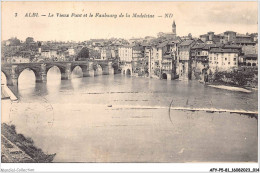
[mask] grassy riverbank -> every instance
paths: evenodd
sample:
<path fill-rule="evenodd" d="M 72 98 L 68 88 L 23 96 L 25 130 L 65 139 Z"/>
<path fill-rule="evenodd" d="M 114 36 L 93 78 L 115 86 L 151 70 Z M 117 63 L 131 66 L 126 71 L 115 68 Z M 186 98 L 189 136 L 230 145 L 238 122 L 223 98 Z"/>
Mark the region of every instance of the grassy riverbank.
<path fill-rule="evenodd" d="M 30 162 L 43 163 L 47 163 L 52 162 L 56 154 L 46 154 L 40 149 L 35 146 L 33 140 L 29 138 L 25 137 L 21 134 L 17 134 L 14 125 L 8 125 L 2 122 L 1 127 L 1 140 L 2 138 L 1 148 L 2 152 L 1 153 L 1 158 L 2 162 L 10 162 L 17 163 Z"/>
<path fill-rule="evenodd" d="M 220 87 L 224 88 L 226 88 L 221 86 L 227 86 L 225 87 L 231 89 L 232 86 L 236 91 L 238 89 L 236 88 L 241 88 L 241 90 L 246 89 L 256 89 L 257 91 L 258 85 L 258 69 L 256 68 L 244 68 L 246 67 L 228 72 L 226 71 L 217 71 L 213 74 L 210 74 L 209 76 L 209 80 L 207 83 L 208 85 Z"/>

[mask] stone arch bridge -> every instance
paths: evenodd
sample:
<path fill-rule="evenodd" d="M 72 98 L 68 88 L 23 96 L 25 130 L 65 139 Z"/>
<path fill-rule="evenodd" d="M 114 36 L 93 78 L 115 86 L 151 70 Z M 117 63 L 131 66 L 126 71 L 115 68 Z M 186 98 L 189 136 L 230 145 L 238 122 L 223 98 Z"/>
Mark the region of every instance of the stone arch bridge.
<path fill-rule="evenodd" d="M 83 74 L 83 77 L 88 77 L 98 75 L 96 66 L 97 67 L 101 67 L 102 71 L 102 75 L 114 75 L 114 70 L 112 66 L 112 61 L 104 60 L 98 61 L 91 60 L 87 61 L 77 61 L 65 62 L 67 61 L 61 62 L 47 62 L 25 63 L 3 63 L 1 66 L 1 71 L 5 74 L 8 87 L 9 86 L 14 86 L 18 87 L 18 79 L 23 70 L 28 69 L 32 70 L 35 74 L 36 82 L 46 82 L 47 80 L 47 74 L 49 69 L 55 66 L 58 67 L 61 73 L 61 80 L 66 80 L 71 79 L 71 74 L 75 67 L 79 66 L 82 70 Z"/>

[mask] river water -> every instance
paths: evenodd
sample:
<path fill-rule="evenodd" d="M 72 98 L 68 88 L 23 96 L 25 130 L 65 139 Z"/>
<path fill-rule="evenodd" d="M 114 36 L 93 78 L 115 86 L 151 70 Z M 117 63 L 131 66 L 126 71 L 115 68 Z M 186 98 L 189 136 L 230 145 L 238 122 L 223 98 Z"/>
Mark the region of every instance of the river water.
<path fill-rule="evenodd" d="M 248 116 L 235 113 L 223 112 L 212 113 L 204 111 L 195 111 L 169 110 L 169 106 L 174 107 L 205 108 L 235 110 L 258 111 L 257 90 L 250 93 L 223 90 L 206 86 L 196 81 L 171 81 L 114 75 L 79 78 L 83 73 L 78 69 L 74 70 L 71 80 L 60 80 L 60 71 L 54 67 L 47 74 L 47 84 L 35 83 L 35 78 L 32 71 L 26 70 L 20 75 L 18 92 L 19 102 L 10 104 L 6 101 L 2 101 L 2 122 L 7 122 L 16 125 L 17 132 L 33 139 L 35 145 L 47 153 L 57 153 L 54 162 L 228 162 L 257 162 L 257 130 L 258 126 L 257 119 Z"/>

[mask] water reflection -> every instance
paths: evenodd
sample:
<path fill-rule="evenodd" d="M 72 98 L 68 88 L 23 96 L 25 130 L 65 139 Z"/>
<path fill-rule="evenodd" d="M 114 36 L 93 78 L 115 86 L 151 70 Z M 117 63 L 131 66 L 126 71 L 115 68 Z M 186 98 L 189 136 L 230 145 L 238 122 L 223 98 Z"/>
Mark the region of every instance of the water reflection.
<path fill-rule="evenodd" d="M 202 111 L 193 112 L 172 110 L 169 113 L 169 106 L 172 100 L 172 107 L 184 107 L 230 109 L 240 109 L 257 111 L 257 92 L 248 93 L 234 92 L 209 87 L 194 81 L 172 81 L 142 78 L 129 77 L 118 75 L 113 76 L 109 75 L 81 78 L 82 72 L 80 68 L 74 68 L 71 80 L 61 80 L 60 70 L 54 67 L 47 73 L 47 83 L 35 83 L 34 73 L 25 70 L 19 78 L 19 87 L 20 103 L 13 103 L 10 119 L 16 125 L 18 133 L 22 133 L 32 138 L 37 146 L 50 153 L 56 153 L 55 162 L 163 162 L 216 161 L 257 161 L 257 120 L 243 115 L 226 113 L 213 113 Z"/>
<path fill-rule="evenodd" d="M 45 96 L 49 94 L 48 91 L 47 85 L 40 83 L 36 83 L 35 86 L 34 93 L 38 96 Z"/>

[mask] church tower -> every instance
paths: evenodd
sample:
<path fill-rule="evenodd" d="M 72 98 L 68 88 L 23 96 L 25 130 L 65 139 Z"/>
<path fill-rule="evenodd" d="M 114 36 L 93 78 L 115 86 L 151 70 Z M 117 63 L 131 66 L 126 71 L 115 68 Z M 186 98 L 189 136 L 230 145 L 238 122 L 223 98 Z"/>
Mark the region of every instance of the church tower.
<path fill-rule="evenodd" d="M 176 35 L 176 26 L 175 21 L 174 19 L 172 26 L 172 32 L 174 35 L 175 37 Z"/>

